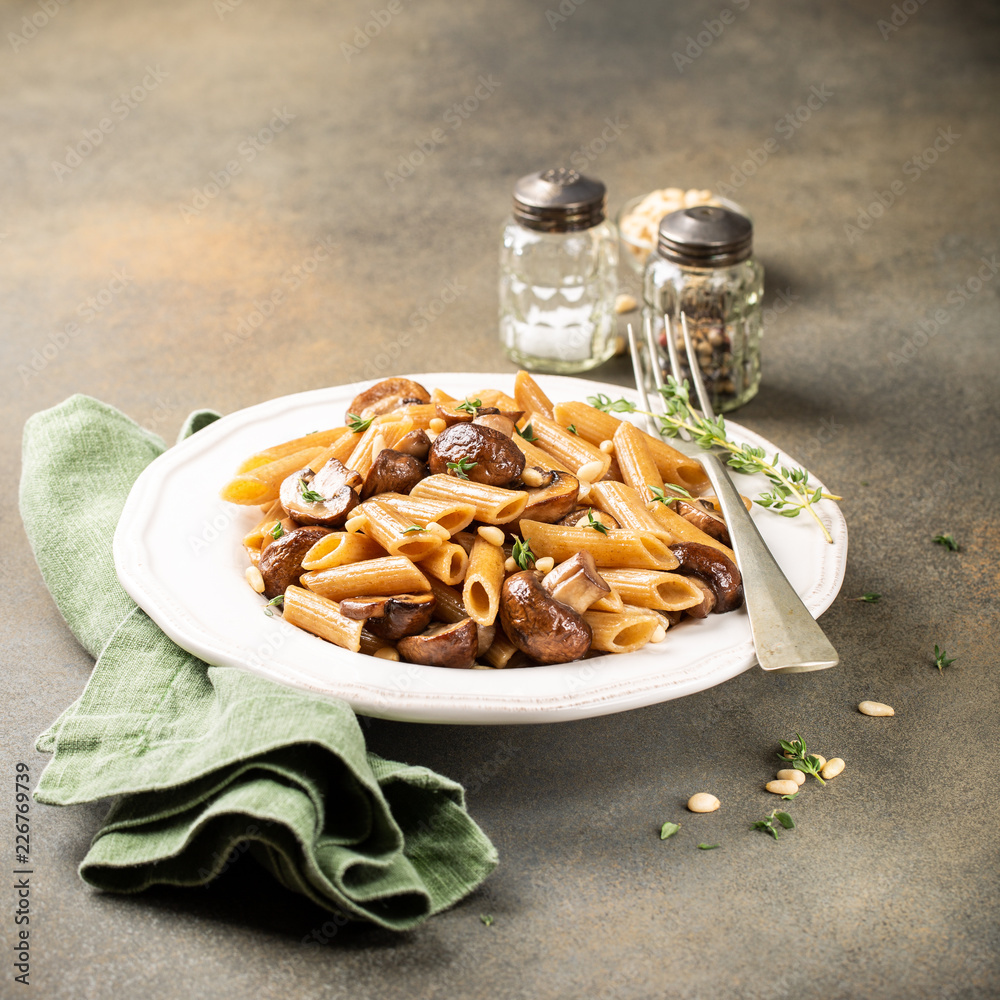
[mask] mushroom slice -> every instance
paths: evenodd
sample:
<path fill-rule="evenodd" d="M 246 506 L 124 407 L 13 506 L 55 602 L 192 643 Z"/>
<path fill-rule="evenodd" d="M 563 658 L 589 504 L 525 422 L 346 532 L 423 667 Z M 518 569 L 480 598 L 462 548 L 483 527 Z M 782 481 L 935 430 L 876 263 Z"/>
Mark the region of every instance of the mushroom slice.
<path fill-rule="evenodd" d="M 469 423 L 456 423 L 444 429 L 434 441 L 429 452 L 429 465 L 433 474 L 447 474 L 452 471 L 448 465 L 459 465 L 465 476 L 471 481 L 504 488 L 519 477 L 524 467 L 525 456 L 509 437 L 491 428 L 479 426 Z"/>
<path fill-rule="evenodd" d="M 682 517 L 707 534 L 730 547 L 730 538 L 727 525 L 723 517 L 707 507 L 700 499 L 693 498 L 689 500 L 678 499 L 676 503 L 676 511 Z"/>
<path fill-rule="evenodd" d="M 516 419 L 512 419 L 512 416 L 502 412 L 496 408 L 482 408 L 477 411 L 472 423 L 476 425 L 488 427 L 501 433 L 510 438 L 514 435 L 516 428 Z"/>
<path fill-rule="evenodd" d="M 702 593 L 703 597 L 702 601 L 698 604 L 685 609 L 685 613 L 694 618 L 705 618 L 716 608 L 716 600 L 715 593 L 712 588 L 708 583 L 696 576 L 692 575 L 691 579 L 694 584 Z"/>
<path fill-rule="evenodd" d="M 393 450 L 410 455 L 422 461 L 426 461 L 431 443 L 430 439 L 424 429 L 418 429 L 408 433 L 393 445 Z"/>
<path fill-rule="evenodd" d="M 591 521 L 598 523 L 609 529 L 616 529 L 621 527 L 620 523 L 610 514 L 590 508 L 582 508 L 573 511 L 559 521 L 560 524 L 573 527 L 584 526 L 591 526 Z"/>
<path fill-rule="evenodd" d="M 715 596 L 716 601 L 714 609 L 714 613 L 725 613 L 741 606 L 743 602 L 743 590 L 741 576 L 737 565 L 723 553 L 714 547 L 695 542 L 684 542 L 669 546 L 672 552 L 681 564 L 675 572 L 698 577 L 708 584 Z"/>
<path fill-rule="evenodd" d="M 593 603 L 610 594 L 610 587 L 599 574 L 592 553 L 583 551 L 554 567 L 542 580 L 542 587 L 556 600 L 566 605 L 578 614 L 583 614 Z"/>
<path fill-rule="evenodd" d="M 342 526 L 351 510 L 358 504 L 359 498 L 352 486 L 361 484 L 361 478 L 358 473 L 345 467 L 337 459 L 330 459 L 318 475 L 307 467 L 287 477 L 282 483 L 280 490 L 280 500 L 283 508 L 298 524 L 319 525 L 331 528 Z"/>
<path fill-rule="evenodd" d="M 522 517 L 528 519 L 548 523 L 558 522 L 576 508 L 579 496 L 579 480 L 568 472 L 553 471 L 551 480 L 548 485 L 527 489 L 528 499 Z"/>
<path fill-rule="evenodd" d="M 421 634 L 408 636 L 400 639 L 396 647 L 401 656 L 407 661 L 421 664 L 454 668 L 470 668 L 474 662 L 478 647 L 478 634 L 476 624 L 471 618 L 466 618 L 457 623 L 436 625 Z"/>
<path fill-rule="evenodd" d="M 588 623 L 575 611 L 555 599 L 546 591 L 534 571 L 523 571 L 509 576 L 503 583 L 500 601 L 500 616 L 502 628 L 512 644 L 538 662 L 544 664 L 567 662 L 581 658 L 589 652 L 592 641 L 592 631 Z"/>
<path fill-rule="evenodd" d="M 430 393 L 420 384 L 407 378 L 395 377 L 380 381 L 355 397 L 347 410 L 345 420 L 349 422 L 352 414 L 364 419 L 391 411 L 408 402 L 430 403 Z"/>
<path fill-rule="evenodd" d="M 477 623 L 477 634 L 478 638 L 477 653 L 477 657 L 484 655 L 493 643 L 496 635 L 496 628 L 495 624 L 484 626 Z"/>
<path fill-rule="evenodd" d="M 427 467 L 417 458 L 393 449 L 383 449 L 377 456 L 366 476 L 360 498 L 364 500 L 376 494 L 391 492 L 399 494 L 409 494 L 410 490 L 427 474 Z"/>
<path fill-rule="evenodd" d="M 392 643 L 405 636 L 415 635 L 425 629 L 432 618 L 436 603 L 434 595 L 430 593 L 417 594 L 406 594 L 383 597 L 364 597 L 344 599 L 340 602 L 341 614 L 350 619 L 365 621 L 367 629 L 381 639 Z"/>
<path fill-rule="evenodd" d="M 319 526 L 296 527 L 270 543 L 262 554 L 258 566 L 265 585 L 263 596 L 272 599 L 283 594 L 288 586 L 297 585 L 303 572 L 302 561 L 308 551 L 321 538 L 330 533 L 327 528 Z"/>

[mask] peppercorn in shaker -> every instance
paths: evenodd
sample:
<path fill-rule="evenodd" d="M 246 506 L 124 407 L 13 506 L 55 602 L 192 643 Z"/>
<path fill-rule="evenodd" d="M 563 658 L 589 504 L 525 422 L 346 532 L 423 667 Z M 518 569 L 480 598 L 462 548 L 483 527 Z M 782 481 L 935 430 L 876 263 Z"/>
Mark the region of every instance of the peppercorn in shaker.
<path fill-rule="evenodd" d="M 680 357 L 683 377 L 689 377 L 680 318 L 684 312 L 703 378 L 716 412 L 725 412 L 743 405 L 757 393 L 760 381 L 760 352 L 763 269 L 752 255 L 753 226 L 748 219 L 726 208 L 711 206 L 701 206 L 675 211 L 660 220 L 657 249 L 648 259 L 644 273 L 644 317 L 651 323 L 660 343 L 666 345 L 663 317 L 669 315 Z"/>
<path fill-rule="evenodd" d="M 589 370 L 607 361 L 614 351 L 616 277 L 618 245 L 615 227 L 605 219 L 605 185 L 563 167 L 521 177 L 513 191 L 513 213 L 504 227 L 500 257 L 500 337 L 510 359 L 528 370 L 566 374 Z"/>

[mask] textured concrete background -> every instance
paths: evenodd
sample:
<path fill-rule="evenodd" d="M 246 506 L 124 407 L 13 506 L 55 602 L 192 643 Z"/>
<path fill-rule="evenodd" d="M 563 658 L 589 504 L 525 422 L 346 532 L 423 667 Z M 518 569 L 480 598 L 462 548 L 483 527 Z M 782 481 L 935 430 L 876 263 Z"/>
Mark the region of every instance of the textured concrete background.
<path fill-rule="evenodd" d="M 998 215 L 1000 14 L 995 3 L 952 0 L 781 4 L 730 0 L 733 20 L 689 65 L 674 60 L 726 3 L 406 1 L 363 50 L 343 52 L 384 1 L 179 0 L 145 4 L 24 1 L 0 3 L 0 113 L 3 123 L 0 247 L 4 581 L 10 599 L 2 649 L 3 760 L 43 766 L 32 741 L 83 688 L 91 665 L 59 618 L 38 575 L 15 511 L 20 429 L 26 416 L 79 390 L 107 400 L 169 439 L 194 406 L 231 411 L 276 395 L 365 377 L 384 353 L 385 370 L 506 370 L 495 340 L 496 243 L 512 182 L 523 172 L 584 157 L 610 188 L 612 207 L 655 186 L 733 184 L 755 220 L 770 302 L 792 300 L 767 328 L 764 389 L 738 418 L 785 447 L 844 495 L 852 547 L 843 593 L 822 621 L 844 661 L 824 674 L 766 678 L 758 670 L 686 700 L 593 721 L 519 729 L 370 724 L 371 747 L 388 756 L 424 763 L 469 783 L 472 812 L 498 844 L 503 865 L 474 898 L 402 937 L 355 927 L 312 949 L 298 943 L 328 916 L 267 883 L 244 859 L 207 891 L 153 891 L 131 899 L 93 894 L 74 874 L 104 808 L 34 809 L 36 860 L 34 994 L 54 998 L 684 998 L 979 998 L 1000 996 L 997 673 L 998 301 Z M 776 843 L 749 827 L 775 805 L 760 787 L 772 775 L 774 740 L 799 729 L 818 752 L 847 759 L 846 774 L 793 804 L 799 827 Z M 406 180 L 391 187 L 385 177 L 439 128 L 444 138 Z M 289 292 L 267 322 L 241 340 L 240 323 L 277 287 Z M 862 234 L 844 230 L 893 181 L 899 194 Z M 694 790 L 713 790 L 725 805 L 709 818 L 686 815 L 682 804 Z M 333 248 L 296 290 L 286 278 L 326 239 Z M 467 118 L 446 117 L 483 79 L 494 89 Z M 895 719 L 865 719 L 853 709 L 865 697 L 893 703 Z M 780 123 L 816 91 L 829 96 L 797 129 Z M 71 153 L 101 121 L 113 126 L 88 156 Z M 420 320 L 450 282 L 458 297 L 427 325 Z M 931 665 L 935 642 L 959 658 L 944 675 Z M 276 116 L 288 119 L 268 143 L 245 144 Z M 626 127 L 602 153 L 597 143 L 608 118 Z M 684 823 L 681 836 L 661 844 L 656 831 L 667 818 Z M 957 555 L 929 542 L 941 530 L 962 541 Z M 919 323 L 940 310 L 935 336 L 916 335 Z M 0 996 L 17 996 L 5 959 Z M 852 600 L 865 589 L 883 593 L 878 606 Z M 0 815 L 9 815 L 13 789 L 0 792 Z M 626 380 L 619 362 L 597 377 Z"/>

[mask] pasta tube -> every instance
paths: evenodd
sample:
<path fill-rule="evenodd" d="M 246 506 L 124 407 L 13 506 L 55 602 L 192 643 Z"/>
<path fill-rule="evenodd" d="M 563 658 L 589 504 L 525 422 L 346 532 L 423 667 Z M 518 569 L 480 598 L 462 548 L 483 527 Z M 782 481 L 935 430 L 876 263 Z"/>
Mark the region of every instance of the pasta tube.
<path fill-rule="evenodd" d="M 463 591 L 463 602 L 470 616 L 478 625 L 487 626 L 494 624 L 499 608 L 500 592 L 504 577 L 504 566 L 505 558 L 503 548 L 477 537 L 468 558 L 468 564 Z"/>
<path fill-rule="evenodd" d="M 437 523 L 451 535 L 467 527 L 475 517 L 476 509 L 473 504 L 454 501 L 421 498 L 393 493 L 384 493 L 378 495 L 380 501 L 396 510 L 401 517 L 412 519 L 410 523 Z"/>
<path fill-rule="evenodd" d="M 241 463 L 237 469 L 237 473 L 244 473 L 260 467 L 280 458 L 311 448 L 326 448 L 333 444 L 341 438 L 352 433 L 347 427 L 338 427 L 329 430 L 317 431 L 275 446 L 268 448 L 256 453 Z"/>
<path fill-rule="evenodd" d="M 337 603 L 302 588 L 292 585 L 286 589 L 282 607 L 284 620 L 343 648 L 356 652 L 360 651 L 363 622 L 350 619 L 341 614 Z"/>
<path fill-rule="evenodd" d="M 431 555 L 442 543 L 440 536 L 427 530 L 424 525 L 417 525 L 405 518 L 395 509 L 377 499 L 371 499 L 362 504 L 367 520 L 364 528 L 365 534 L 371 537 L 391 556 L 405 556 L 413 561 L 418 561 Z M 421 530 L 413 531 L 414 526 Z"/>
<path fill-rule="evenodd" d="M 307 571 L 316 571 L 350 563 L 383 557 L 387 553 L 374 539 L 362 534 L 337 531 L 324 536 L 308 550 L 302 561 L 302 568 Z"/>
<path fill-rule="evenodd" d="M 522 535 L 537 557 L 551 556 L 557 564 L 582 551 L 590 551 L 598 566 L 642 568 L 668 570 L 678 567 L 678 561 L 663 541 L 652 532 L 639 530 L 611 529 L 605 534 L 588 527 L 584 528 L 542 523 L 524 519 L 520 523 Z"/>
<path fill-rule="evenodd" d="M 589 482 L 594 482 L 601 479 L 607 473 L 611 460 L 609 455 L 542 414 L 533 411 L 528 418 L 531 424 L 538 447 L 551 455 L 574 475 Z M 581 476 L 580 474 L 585 468 L 592 474 Z"/>
<path fill-rule="evenodd" d="M 528 372 L 522 370 L 518 372 L 515 378 L 515 384 L 514 397 L 517 404 L 517 408 L 527 413 L 534 412 L 540 413 L 548 419 L 553 419 L 553 404 L 537 383 Z"/>
<path fill-rule="evenodd" d="M 444 542 L 428 556 L 420 560 L 419 568 L 425 573 L 448 585 L 460 584 L 465 578 L 469 561 L 465 549 L 460 545 L 454 542 Z"/>
<path fill-rule="evenodd" d="M 488 524 L 504 524 L 519 517 L 527 504 L 528 494 L 524 491 L 514 491 L 461 479 L 455 476 L 436 474 L 422 480 L 413 488 L 410 495 L 419 499 L 423 498 L 456 501 L 474 505 L 476 519 Z"/>
<path fill-rule="evenodd" d="M 524 453 L 527 467 L 537 466 L 546 470 L 553 470 L 565 472 L 570 471 L 565 462 L 561 463 L 551 455 L 523 437 L 519 434 L 515 434 L 512 439 L 519 449 Z"/>
<path fill-rule="evenodd" d="M 654 610 L 680 611 L 701 603 L 704 595 L 698 586 L 687 577 L 675 573 L 627 568 L 598 569 L 600 574 L 626 604 Z"/>
<path fill-rule="evenodd" d="M 653 460 L 645 441 L 650 439 L 631 423 L 621 422 L 615 432 L 613 440 L 617 460 L 623 482 L 637 490 L 644 501 L 653 499 L 652 487 L 662 491 L 664 483 Z"/>
<path fill-rule="evenodd" d="M 408 558 L 401 556 L 387 556 L 305 573 L 301 578 L 301 584 L 320 595 L 334 601 L 353 596 L 388 596 L 406 593 L 421 593 L 430 590 L 428 579 Z"/>
<path fill-rule="evenodd" d="M 650 642 L 659 626 L 655 616 L 647 613 L 631 611 L 612 613 L 597 611 L 586 611 L 583 616 L 592 629 L 593 635 L 591 650 L 604 652 L 619 653 L 631 652 L 641 648 Z"/>
<path fill-rule="evenodd" d="M 647 509 L 656 521 L 661 531 L 670 534 L 669 544 L 691 541 L 711 546 L 722 552 L 735 562 L 735 555 L 731 549 L 718 540 L 704 532 L 664 504 L 653 500 L 647 505 Z"/>
<path fill-rule="evenodd" d="M 321 447 L 312 447 L 282 457 L 244 473 L 238 474 L 225 485 L 219 495 L 224 500 L 243 505 L 262 505 L 278 499 L 282 481 L 297 470 L 307 467 L 312 459 L 325 450 Z"/>

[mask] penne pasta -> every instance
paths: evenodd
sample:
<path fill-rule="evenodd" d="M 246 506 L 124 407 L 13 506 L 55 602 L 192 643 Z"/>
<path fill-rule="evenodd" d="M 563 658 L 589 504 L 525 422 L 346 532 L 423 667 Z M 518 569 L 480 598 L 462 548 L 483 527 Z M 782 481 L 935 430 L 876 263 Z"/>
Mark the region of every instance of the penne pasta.
<path fill-rule="evenodd" d="M 609 594 L 593 603 L 587 610 L 599 611 L 620 612 L 624 610 L 625 606 L 623 598 L 612 585 L 610 594 Z M 601 578 L 604 578 L 605 571 L 600 571 Z"/>
<path fill-rule="evenodd" d="M 223 500 L 242 505 L 261 505 L 278 500 L 282 481 L 297 470 L 307 467 L 315 457 L 325 450 L 321 447 L 311 447 L 282 457 L 234 477 L 223 488 L 220 495 Z"/>
<path fill-rule="evenodd" d="M 636 490 L 644 502 L 651 500 L 654 495 L 652 488 L 662 491 L 664 484 L 646 443 L 649 438 L 633 425 L 623 421 L 619 425 L 615 432 L 613 443 L 622 481 Z"/>
<path fill-rule="evenodd" d="M 465 549 L 460 545 L 453 542 L 443 542 L 437 549 L 419 562 L 419 568 L 425 573 L 448 585 L 452 585 L 460 583 L 464 580 L 468 565 L 468 556 Z"/>
<path fill-rule="evenodd" d="M 519 651 L 502 632 L 498 629 L 494 640 L 482 657 L 494 668 L 503 668 L 507 666 L 513 657 L 517 655 Z"/>
<path fill-rule="evenodd" d="M 687 577 L 676 573 L 628 568 L 599 568 L 599 573 L 625 604 L 653 610 L 677 611 L 698 605 L 704 598 L 700 588 Z"/>
<path fill-rule="evenodd" d="M 553 470 L 567 472 L 571 471 L 566 467 L 566 463 L 561 463 L 551 455 L 540 448 L 534 443 L 525 439 L 519 434 L 514 434 L 513 441 L 525 456 L 526 467 L 536 466 L 548 470 Z M 526 421 L 525 430 L 527 425 Z"/>
<path fill-rule="evenodd" d="M 658 525 L 661 531 L 671 536 L 667 544 L 676 544 L 682 542 L 696 542 L 714 547 L 726 555 L 735 562 L 735 555 L 732 549 L 695 526 L 664 504 L 653 500 L 647 505 L 647 509 Z"/>
<path fill-rule="evenodd" d="M 353 596 L 387 596 L 406 593 L 421 593 L 430 590 L 428 579 L 408 558 L 401 556 L 388 556 L 304 573 L 300 581 L 303 586 L 334 601 Z"/>
<path fill-rule="evenodd" d="M 338 427 L 332 429 L 314 432 L 273 447 L 265 449 L 249 457 L 236 470 L 238 474 L 247 472 L 294 453 L 312 448 L 327 448 L 346 435 L 350 435 L 351 431 L 346 427 Z"/>
<path fill-rule="evenodd" d="M 421 480 L 410 493 L 412 497 L 456 501 L 472 504 L 476 510 L 475 519 L 489 524 L 504 524 L 519 517 L 527 503 L 528 495 L 525 491 L 510 490 L 461 479 L 454 476 L 438 474 Z"/>
<path fill-rule="evenodd" d="M 596 651 L 618 653 L 632 652 L 641 648 L 649 643 L 660 625 L 652 614 L 633 611 L 614 613 L 595 611 L 586 611 L 583 616 L 592 629 L 593 635 L 591 650 Z"/>
<path fill-rule="evenodd" d="M 363 534 L 337 531 L 324 536 L 308 550 L 302 561 L 303 570 L 316 571 L 356 562 L 383 557 L 387 554 L 375 540 Z"/>
<path fill-rule="evenodd" d="M 505 573 L 504 568 L 505 557 L 503 549 L 477 536 L 474 542 L 469 556 L 462 596 L 467 613 L 478 625 L 486 626 L 494 624 L 499 608 L 500 592 Z"/>
<path fill-rule="evenodd" d="M 412 420 L 412 430 L 420 429 L 427 430 L 431 420 L 437 416 L 436 407 L 433 403 L 428 404 L 409 404 L 382 416 L 389 420 L 399 420 L 405 418 Z"/>
<path fill-rule="evenodd" d="M 627 484 L 608 481 L 592 484 L 585 501 L 596 509 L 612 516 L 623 528 L 651 532 L 668 544 L 674 542 L 674 536 L 663 528 L 659 522 L 647 508 L 642 495 L 635 489 Z"/>
<path fill-rule="evenodd" d="M 535 444 L 545 452 L 551 455 L 571 473 L 590 482 L 600 480 L 607 472 L 611 462 L 610 455 L 569 431 L 554 421 L 537 412 L 532 412 L 527 417 L 536 439 Z M 581 476 L 581 470 L 587 470 L 591 474 Z"/>
<path fill-rule="evenodd" d="M 364 529 L 366 535 L 372 538 L 391 556 L 405 556 L 415 562 L 430 556 L 442 543 L 440 536 L 427 530 L 425 525 L 417 524 L 401 515 L 397 510 L 377 499 L 370 499 L 361 505 L 366 517 Z"/>
<path fill-rule="evenodd" d="M 377 494 L 380 501 L 396 510 L 404 518 L 408 518 L 414 523 L 437 523 L 451 535 L 467 527 L 476 516 L 476 507 L 470 503 L 416 497 L 393 493 Z"/>
<path fill-rule="evenodd" d="M 363 623 L 347 618 L 341 614 L 337 603 L 293 584 L 286 589 L 282 610 L 284 620 L 343 648 L 356 652 L 360 650 L 360 642 Z"/>
<path fill-rule="evenodd" d="M 464 605 L 461 591 L 447 585 L 435 578 L 429 578 L 430 590 L 434 595 L 436 602 L 434 614 L 435 618 L 446 623 L 453 624 L 469 617 Z"/>
<path fill-rule="evenodd" d="M 548 419 L 553 419 L 553 404 L 529 373 L 520 370 L 515 377 L 514 397 L 518 408 L 528 413 L 533 412 L 540 413 Z"/>
<path fill-rule="evenodd" d="M 346 463 L 347 468 L 355 470 L 363 477 L 367 476 L 374 459 L 376 442 L 381 441 L 380 449 L 390 447 L 413 429 L 412 418 L 404 417 L 399 419 L 389 420 L 380 423 L 378 417 L 360 437 Z"/>
<path fill-rule="evenodd" d="M 607 535 L 588 527 L 584 528 L 522 520 L 521 525 L 523 537 L 537 557 L 551 556 L 557 564 L 582 551 L 590 552 L 598 566 L 643 568 L 669 570 L 678 567 L 678 562 L 664 542 L 652 532 L 639 530 L 609 529 Z"/>

